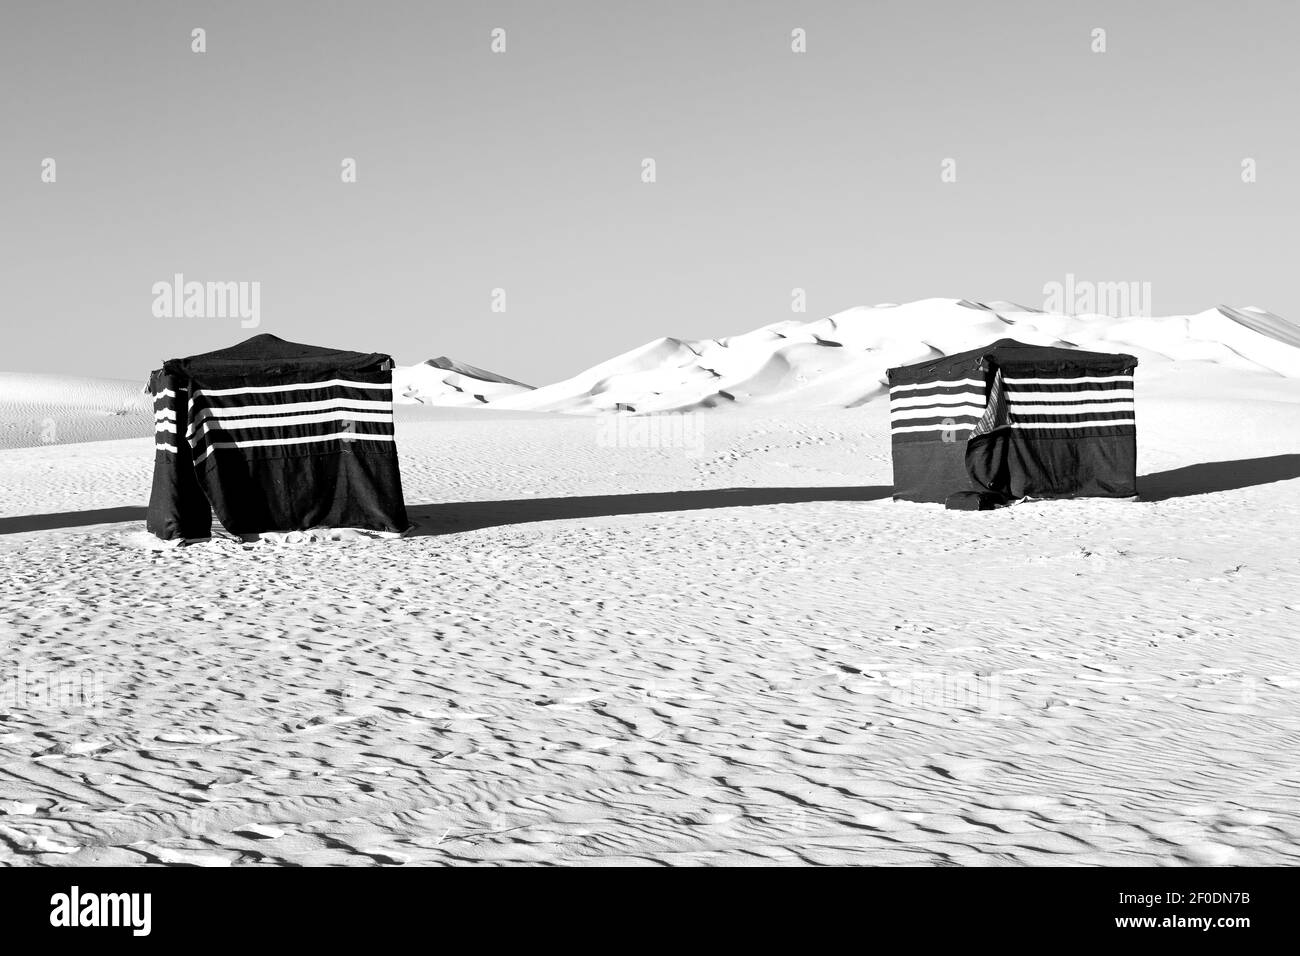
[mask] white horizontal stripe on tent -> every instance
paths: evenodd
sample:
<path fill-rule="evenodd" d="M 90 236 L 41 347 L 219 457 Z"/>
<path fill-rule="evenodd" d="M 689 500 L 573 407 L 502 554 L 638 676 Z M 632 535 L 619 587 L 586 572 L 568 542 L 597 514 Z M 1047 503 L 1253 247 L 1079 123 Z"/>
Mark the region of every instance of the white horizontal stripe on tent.
<path fill-rule="evenodd" d="M 178 452 L 177 445 L 166 443 L 157 443 L 155 446 L 156 449 L 166 451 L 175 454 Z"/>
<path fill-rule="evenodd" d="M 1007 391 L 1006 396 L 1009 402 L 1077 402 L 1083 399 L 1093 399 L 1109 401 L 1133 401 L 1132 389 L 1102 390 L 1075 389 L 1066 391 L 1052 392 L 1029 392 Z"/>
<path fill-rule="evenodd" d="M 969 386 L 983 387 L 987 384 L 983 380 L 965 379 L 953 381 L 935 381 L 906 384 L 890 385 L 891 393 L 897 391 L 907 391 L 930 388 L 951 388 Z"/>
<path fill-rule="evenodd" d="M 924 396 L 909 396 L 898 399 L 891 399 L 891 409 L 899 409 L 920 406 L 933 406 L 967 404 L 979 403 L 982 407 L 985 401 L 985 395 L 969 392 Z"/>
<path fill-rule="evenodd" d="M 173 422 L 160 421 L 155 423 L 155 429 L 156 433 L 168 432 L 175 433 L 177 432 L 176 424 Z"/>
<path fill-rule="evenodd" d="M 342 397 L 314 401 L 238 406 L 202 406 L 201 410 L 195 413 L 196 419 L 205 417 L 228 418 L 250 415 L 261 415 L 287 413 L 300 413 L 331 409 L 354 409 L 384 412 L 391 416 L 393 403 L 390 399 L 376 400 L 350 399 Z"/>
<path fill-rule="evenodd" d="M 155 420 L 158 421 L 166 420 L 171 421 L 175 421 L 175 409 L 163 409 L 155 411 Z"/>
<path fill-rule="evenodd" d="M 1119 402 L 1072 404 L 1024 404 L 1017 402 L 1010 403 L 1009 409 L 1012 414 L 1039 415 L 1059 415 L 1118 412 L 1134 413 L 1134 405 L 1133 401 Z"/>
<path fill-rule="evenodd" d="M 358 412 L 354 413 L 344 410 L 338 410 L 299 415 L 256 418 L 217 422 L 206 420 L 191 425 L 187 433 L 191 438 L 198 429 L 205 434 L 211 430 L 230 431 L 281 426 L 312 424 L 335 421 L 374 422 L 392 422 L 392 414 Z"/>
<path fill-rule="evenodd" d="M 212 389 L 196 389 L 193 396 L 222 396 L 246 394 L 260 394 L 339 387 L 362 389 L 392 391 L 392 382 L 378 383 L 355 382 L 343 379 L 332 379 L 319 381 L 263 386 L 250 386 L 234 388 Z"/>
<path fill-rule="evenodd" d="M 1013 385 L 1039 384 L 1060 385 L 1084 383 L 1089 384 L 1096 384 L 1122 382 L 1132 383 L 1133 378 L 1131 374 L 1112 376 L 1089 376 L 1066 378 L 1029 377 L 1024 378 L 1006 377 L 1002 378 L 1003 383 Z"/>
<path fill-rule="evenodd" d="M 896 426 L 891 428 L 891 433 L 901 433 L 927 431 L 967 431 L 972 430 L 974 426 L 969 424 L 959 424 L 947 425 L 942 424 L 902 426 Z"/>
<path fill-rule="evenodd" d="M 264 439 L 208 443 L 207 449 L 195 459 L 195 465 L 206 459 L 214 450 L 236 448 L 280 446 L 332 441 L 337 439 L 352 440 L 394 441 L 394 436 L 346 432 L 338 432 L 331 435 L 311 436 L 277 439 Z"/>
<path fill-rule="evenodd" d="M 922 418 L 941 417 L 959 417 L 972 415 L 977 417 L 983 414 L 985 410 L 985 405 L 959 405 L 957 406 L 942 406 L 902 409 L 891 412 L 891 421 Z"/>
<path fill-rule="evenodd" d="M 1107 427 L 1117 425 L 1135 424 L 1135 420 L 1131 418 L 1119 418 L 1098 421 L 1043 423 L 1031 423 L 1011 422 L 1009 427 L 1021 429 L 1076 429 L 1102 427 Z"/>
<path fill-rule="evenodd" d="M 183 388 L 174 390 L 170 388 L 165 388 L 155 394 L 155 399 L 162 398 L 175 398 L 177 392 L 184 392 L 187 390 Z"/>

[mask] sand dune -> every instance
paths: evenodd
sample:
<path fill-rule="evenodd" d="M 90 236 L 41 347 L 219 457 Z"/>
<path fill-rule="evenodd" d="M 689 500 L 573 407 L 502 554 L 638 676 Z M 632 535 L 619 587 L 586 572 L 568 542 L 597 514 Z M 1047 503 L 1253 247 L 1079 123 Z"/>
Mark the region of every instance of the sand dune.
<path fill-rule="evenodd" d="M 972 348 L 1006 336 L 1033 343 L 1135 353 L 1143 362 L 1140 379 L 1172 361 L 1199 361 L 1238 370 L 1300 378 L 1300 326 L 1262 310 L 1221 307 L 1191 316 L 1116 318 L 1099 315 L 1060 316 L 1006 302 L 982 303 L 967 300 L 929 299 L 906 304 L 855 308 L 810 322 L 784 321 L 731 337 L 693 341 L 663 337 L 599 364 L 567 380 L 531 390 L 484 392 L 476 403 L 501 408 L 590 414 L 617 409 L 656 412 L 739 406 L 795 408 L 855 407 L 883 394 L 887 368 Z M 431 388 L 424 401 L 463 404 L 463 396 Z"/>
<path fill-rule="evenodd" d="M 0 372 L 0 449 L 37 445 L 93 441 L 152 434 L 153 426 L 152 400 L 143 387 L 145 376 L 138 382 L 65 376 L 61 375 Z"/>
<path fill-rule="evenodd" d="M 730 337 L 693 341 L 664 337 L 614 357 L 568 379 L 537 388 L 444 356 L 394 370 L 395 397 L 407 417 L 426 418 L 438 409 L 471 408 L 513 412 L 591 414 L 613 411 L 670 412 L 724 408 L 853 408 L 883 396 L 887 368 L 972 348 L 1001 337 L 1102 351 L 1125 351 L 1139 356 L 1138 384 L 1153 381 L 1189 362 L 1202 363 L 1211 375 L 1220 369 L 1269 377 L 1300 378 L 1300 325 L 1260 309 L 1220 307 L 1190 316 L 1112 318 L 1100 315 L 1060 316 L 1008 302 L 929 299 L 906 304 L 858 307 L 810 322 L 782 321 Z M 135 382 L 0 372 L 0 448 L 132 437 L 152 433 L 151 404 Z"/>
<path fill-rule="evenodd" d="M 399 403 L 439 406 L 469 406 L 499 403 L 512 396 L 527 393 L 532 387 L 511 379 L 444 357 L 439 357 L 415 366 L 400 367 L 394 371 L 395 398 Z"/>

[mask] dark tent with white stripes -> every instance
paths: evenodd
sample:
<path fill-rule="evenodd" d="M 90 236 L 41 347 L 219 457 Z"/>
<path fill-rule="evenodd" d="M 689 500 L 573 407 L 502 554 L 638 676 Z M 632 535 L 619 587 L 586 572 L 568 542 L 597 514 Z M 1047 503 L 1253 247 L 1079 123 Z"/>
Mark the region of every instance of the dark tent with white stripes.
<path fill-rule="evenodd" d="M 394 437 L 391 357 L 385 354 L 352 352 L 293 343 L 263 333 L 226 349 L 169 361 L 149 379 L 155 407 L 155 468 L 147 521 L 148 530 L 163 539 L 209 537 L 213 512 L 228 531 L 239 536 L 335 527 L 398 534 L 408 529 Z"/>
<path fill-rule="evenodd" d="M 945 503 L 954 508 L 982 510 L 1022 498 L 1127 497 L 1136 495 L 1136 429 L 1134 413 L 1133 371 L 1138 363 L 1134 356 L 1038 346 L 1002 339 L 985 347 L 888 370 L 895 499 Z"/>

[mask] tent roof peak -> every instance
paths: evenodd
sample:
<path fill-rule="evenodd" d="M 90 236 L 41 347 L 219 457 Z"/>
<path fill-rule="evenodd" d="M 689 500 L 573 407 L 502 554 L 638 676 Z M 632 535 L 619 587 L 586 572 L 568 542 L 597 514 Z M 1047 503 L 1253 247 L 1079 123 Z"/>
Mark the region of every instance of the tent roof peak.
<path fill-rule="evenodd" d="M 991 365 L 1033 366 L 1047 371 L 1071 369 L 1092 374 L 1114 374 L 1132 370 L 1139 362 L 1134 356 L 1123 353 L 1094 352 L 1070 347 L 1034 345 L 1003 337 L 979 348 L 931 358 L 921 362 L 889 369 L 887 374 L 890 384 L 916 382 L 968 374 L 986 369 Z"/>
<path fill-rule="evenodd" d="M 263 331 L 226 348 L 168 360 L 163 367 L 168 374 L 183 376 L 237 376 L 251 378 L 280 376 L 297 372 L 315 372 L 332 369 L 342 372 L 360 372 L 393 367 L 391 357 L 384 353 L 366 353 L 293 342 Z"/>

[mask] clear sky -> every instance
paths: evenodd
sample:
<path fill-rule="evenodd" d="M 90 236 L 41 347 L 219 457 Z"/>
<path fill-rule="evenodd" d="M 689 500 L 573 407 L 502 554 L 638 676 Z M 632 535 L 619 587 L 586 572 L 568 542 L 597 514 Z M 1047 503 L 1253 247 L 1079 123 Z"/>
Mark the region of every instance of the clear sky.
<path fill-rule="evenodd" d="M 180 272 L 189 280 L 261 282 L 261 330 L 316 344 L 390 352 L 404 364 L 443 354 L 532 383 L 553 381 L 657 336 L 715 337 L 786 318 L 813 318 L 854 305 L 943 295 L 1042 304 L 1048 281 L 1149 281 L 1157 315 L 1250 304 L 1300 319 L 1296 218 L 1300 205 L 1300 4 L 1293 0 L 1069 2 L 661 0 L 228 2 L 11 0 L 0 7 L 0 279 L 4 293 L 0 369 L 139 378 L 164 359 L 228 345 L 253 333 L 233 318 L 155 318 L 153 285 Z M 791 288 L 807 289 L 807 315 L 791 316 Z M 344 157 L 357 160 L 357 183 L 340 181 Z M 191 52 L 193 28 L 206 29 L 207 53 Z M 791 52 L 793 29 L 806 29 L 806 53 Z M 505 29 L 506 52 L 491 52 L 492 29 Z M 41 182 L 45 158 L 56 159 L 56 183 Z M 641 182 L 645 157 L 655 159 L 657 182 Z M 1244 158 L 1256 161 L 1257 182 L 1242 183 Z M 1106 30 L 1106 53 L 1093 53 L 1093 29 Z M 495 288 L 506 290 L 506 312 L 492 312 Z M 946 158 L 956 160 L 956 182 L 941 181 Z"/>

